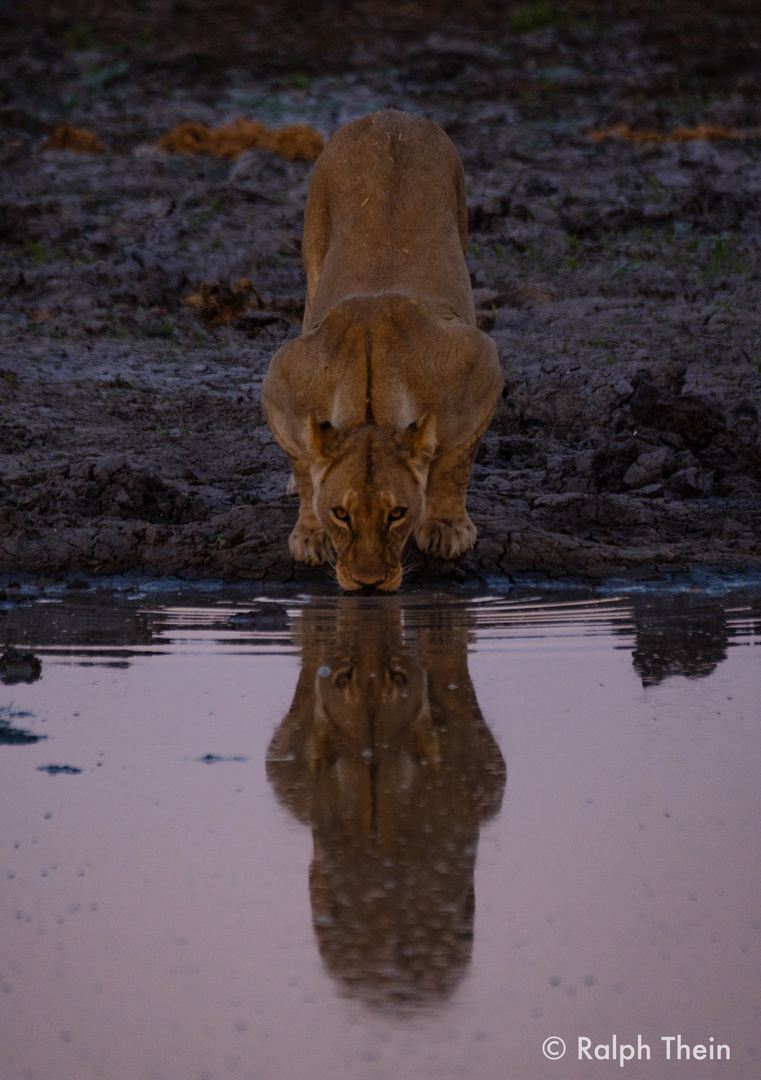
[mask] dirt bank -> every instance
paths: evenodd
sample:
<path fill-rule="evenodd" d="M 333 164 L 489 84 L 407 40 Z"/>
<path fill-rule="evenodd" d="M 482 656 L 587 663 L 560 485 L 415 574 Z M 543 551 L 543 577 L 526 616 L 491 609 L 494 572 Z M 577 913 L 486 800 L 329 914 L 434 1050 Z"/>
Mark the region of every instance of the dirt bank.
<path fill-rule="evenodd" d="M 497 342 L 505 376 L 505 399 L 478 455 L 469 502 L 480 536 L 475 550 L 442 573 L 648 574 L 702 564 L 742 569 L 761 567 L 761 82 L 757 19 L 750 4 L 680 5 L 678 17 L 655 24 L 651 4 L 628 3 L 624 17 L 608 22 L 601 5 L 526 5 L 498 16 L 486 5 L 459 20 L 452 10 L 398 20 L 376 5 L 346 5 L 341 49 L 322 49 L 259 4 L 245 25 L 234 4 L 220 5 L 220 34 L 171 22 L 159 4 L 121 5 L 99 21 L 84 22 L 72 6 L 33 21 L 19 6 L 3 23 L 0 88 L 0 573 L 141 573 L 283 581 L 294 574 L 285 543 L 297 505 L 283 494 L 289 469 L 260 415 L 259 391 L 269 357 L 285 336 L 297 334 L 304 280 L 300 262 L 301 217 L 312 164 L 256 148 L 233 160 L 161 152 L 160 136 L 186 120 L 217 128 L 242 116 L 273 129 L 305 123 L 326 137 L 345 121 L 387 105 L 424 113 L 445 126 L 466 164 L 471 225 L 469 264 L 483 323 Z M 220 325 L 207 307 L 185 303 L 206 282 L 240 282 L 246 299 L 233 319 Z M 617 125 L 665 134 L 702 123 L 722 128 L 734 137 L 680 141 L 589 137 Z M 42 150 L 46 137 L 62 121 L 94 133 L 106 152 Z M 223 28 L 245 27 L 225 54 Z"/>

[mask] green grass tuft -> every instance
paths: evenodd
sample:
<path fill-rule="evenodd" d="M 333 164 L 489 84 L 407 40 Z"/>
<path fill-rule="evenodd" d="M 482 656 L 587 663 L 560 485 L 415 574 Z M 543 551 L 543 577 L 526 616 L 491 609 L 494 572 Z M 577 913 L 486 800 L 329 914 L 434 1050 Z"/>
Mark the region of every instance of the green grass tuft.
<path fill-rule="evenodd" d="M 741 272 L 745 269 L 743 264 L 736 254 L 736 240 L 726 237 L 718 237 L 714 239 L 710 254 L 702 272 L 704 278 L 709 281 L 722 273 L 731 272 Z"/>
<path fill-rule="evenodd" d="M 148 327 L 145 331 L 146 336 L 154 338 L 160 338 L 171 339 L 174 335 L 174 327 L 169 317 L 164 317 L 160 324 L 155 327 Z"/>
<path fill-rule="evenodd" d="M 510 24 L 513 32 L 519 34 L 546 27 L 557 27 L 569 25 L 570 16 L 566 9 L 553 3 L 549 0 L 533 0 L 533 2 L 526 3 L 517 8 L 511 13 Z"/>

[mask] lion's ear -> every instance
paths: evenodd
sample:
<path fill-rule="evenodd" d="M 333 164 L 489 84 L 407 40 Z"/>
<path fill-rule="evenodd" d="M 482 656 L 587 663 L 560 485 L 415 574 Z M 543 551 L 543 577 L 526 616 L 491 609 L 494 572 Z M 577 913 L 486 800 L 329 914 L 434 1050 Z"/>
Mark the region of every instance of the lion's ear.
<path fill-rule="evenodd" d="M 430 414 L 422 416 L 417 422 L 410 424 L 403 434 L 401 443 L 402 449 L 406 452 L 413 467 L 419 471 L 426 472 L 435 453 L 437 444 L 436 439 L 436 417 Z"/>
<path fill-rule="evenodd" d="M 341 434 L 340 430 L 335 428 L 329 421 L 318 422 L 314 412 L 310 412 L 306 424 L 305 441 L 309 454 L 315 459 L 328 461 L 334 457 Z"/>

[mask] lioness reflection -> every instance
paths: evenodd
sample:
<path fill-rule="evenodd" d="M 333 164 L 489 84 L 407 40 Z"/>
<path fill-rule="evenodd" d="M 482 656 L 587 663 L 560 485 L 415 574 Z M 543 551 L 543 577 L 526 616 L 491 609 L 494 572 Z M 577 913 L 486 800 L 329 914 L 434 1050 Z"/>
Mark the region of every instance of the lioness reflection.
<path fill-rule="evenodd" d="M 427 626 L 415 626 L 414 610 L 393 599 L 365 603 L 346 597 L 328 606 L 308 606 L 294 632 L 302 651 L 302 667 L 292 706 L 271 742 L 266 771 L 281 801 L 314 832 L 314 855 L 310 873 L 310 890 L 315 931 L 324 963 L 352 992 L 373 1003 L 436 1001 L 451 992 L 465 972 L 471 954 L 474 911 L 474 868 L 480 823 L 499 811 L 506 777 L 504 760 L 480 713 L 467 668 L 468 627 L 462 611 L 437 615 L 426 609 Z"/>

